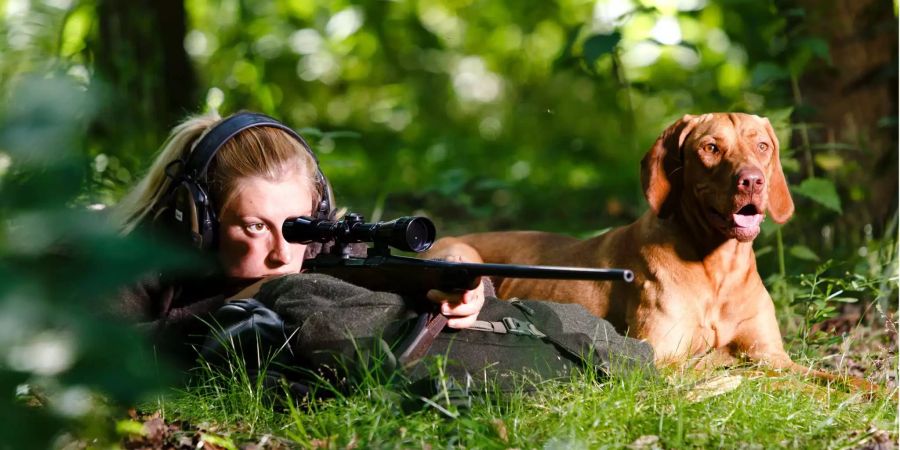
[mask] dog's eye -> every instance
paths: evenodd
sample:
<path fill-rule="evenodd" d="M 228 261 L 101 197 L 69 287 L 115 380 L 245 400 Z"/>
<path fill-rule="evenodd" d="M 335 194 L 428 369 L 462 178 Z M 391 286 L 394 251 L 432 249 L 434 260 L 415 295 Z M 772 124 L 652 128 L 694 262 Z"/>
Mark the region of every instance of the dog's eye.
<path fill-rule="evenodd" d="M 708 143 L 703 146 L 703 150 L 714 154 L 719 152 L 719 148 L 716 144 L 712 143 Z"/>
<path fill-rule="evenodd" d="M 764 152 L 768 150 L 769 149 L 769 145 L 767 143 L 761 142 L 757 145 L 759 151 L 762 152 Z"/>

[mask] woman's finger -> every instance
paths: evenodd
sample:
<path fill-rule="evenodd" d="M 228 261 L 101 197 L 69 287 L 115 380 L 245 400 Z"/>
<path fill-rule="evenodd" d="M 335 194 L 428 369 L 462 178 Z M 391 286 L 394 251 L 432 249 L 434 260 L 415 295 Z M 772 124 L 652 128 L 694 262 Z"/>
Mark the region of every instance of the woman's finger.
<path fill-rule="evenodd" d="M 447 325 L 449 328 L 458 329 L 463 329 L 471 327 L 477 319 L 477 315 L 469 315 L 471 316 L 449 318 Z"/>
<path fill-rule="evenodd" d="M 430 289 L 426 294 L 426 298 L 431 301 L 435 303 L 444 304 L 457 304 L 462 302 L 464 298 L 464 292 L 460 292 L 456 293 L 452 292 L 447 292 L 436 289 Z"/>
<path fill-rule="evenodd" d="M 442 315 L 448 316 L 448 327 L 456 329 L 461 329 L 470 327 L 477 319 L 478 314 L 483 306 L 484 302 L 484 284 L 479 282 L 479 285 L 474 289 L 460 293 L 456 292 L 450 293 L 434 289 L 427 292 L 426 296 L 430 301 L 441 304 L 440 309 Z"/>

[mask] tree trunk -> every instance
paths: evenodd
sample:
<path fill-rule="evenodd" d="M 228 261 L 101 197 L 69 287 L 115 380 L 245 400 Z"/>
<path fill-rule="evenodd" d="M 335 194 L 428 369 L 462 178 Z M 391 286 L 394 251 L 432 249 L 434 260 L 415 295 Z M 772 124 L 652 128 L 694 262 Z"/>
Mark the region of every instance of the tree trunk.
<path fill-rule="evenodd" d="M 104 151 L 111 152 L 126 160 L 125 166 L 132 168 L 144 165 L 139 162 L 158 147 L 168 129 L 197 108 L 197 82 L 194 70 L 184 47 L 187 26 L 185 9 L 182 0 L 97 0 L 98 34 L 93 37 L 90 47 L 94 56 L 95 77 L 104 96 L 103 109 L 93 131 L 103 143 Z M 136 165 L 127 163 L 130 158 Z"/>
<path fill-rule="evenodd" d="M 809 35 L 822 37 L 828 41 L 833 68 L 808 70 L 799 81 L 804 106 L 811 106 L 812 116 L 807 118 L 809 122 L 823 126 L 810 128 L 812 145 L 838 143 L 849 144 L 851 149 L 841 151 L 842 156 L 859 164 L 859 171 L 848 178 L 864 189 L 864 198 L 858 202 L 845 202 L 844 220 L 849 217 L 858 232 L 862 225 L 873 224 L 877 238 L 882 228 L 897 211 L 898 162 L 897 157 L 898 79 L 898 28 L 892 2 L 881 0 L 791 0 L 793 4 L 804 9 L 807 16 L 797 25 L 806 26 Z"/>

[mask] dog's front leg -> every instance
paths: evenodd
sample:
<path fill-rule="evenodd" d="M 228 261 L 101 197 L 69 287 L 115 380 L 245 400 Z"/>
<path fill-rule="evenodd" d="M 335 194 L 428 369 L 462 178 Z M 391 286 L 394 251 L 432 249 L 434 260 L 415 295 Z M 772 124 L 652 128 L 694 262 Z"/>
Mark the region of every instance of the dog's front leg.
<path fill-rule="evenodd" d="M 752 361 L 756 361 L 774 368 L 813 378 L 826 385 L 835 383 L 842 384 L 856 391 L 869 395 L 881 391 L 880 387 L 861 378 L 852 376 L 843 376 L 803 366 L 792 361 L 784 349 L 782 340 L 772 307 L 770 314 L 763 314 L 763 311 L 752 319 L 742 323 L 735 338 L 734 347 Z"/>

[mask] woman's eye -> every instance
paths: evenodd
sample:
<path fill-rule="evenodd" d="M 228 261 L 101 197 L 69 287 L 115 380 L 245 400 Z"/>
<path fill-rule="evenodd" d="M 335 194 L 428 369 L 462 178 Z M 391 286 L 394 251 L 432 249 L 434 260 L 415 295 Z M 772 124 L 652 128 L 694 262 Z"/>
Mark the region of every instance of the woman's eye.
<path fill-rule="evenodd" d="M 261 233 L 266 231 L 267 230 L 267 226 L 265 224 L 261 223 L 252 223 L 245 226 L 246 230 L 250 232 L 251 233 Z"/>
<path fill-rule="evenodd" d="M 707 143 L 709 144 L 704 145 L 703 149 L 708 152 L 713 153 L 718 153 L 719 151 L 719 147 L 715 144 L 711 143 Z"/>

